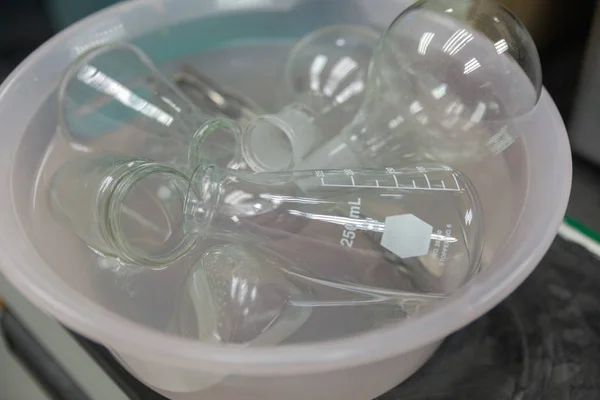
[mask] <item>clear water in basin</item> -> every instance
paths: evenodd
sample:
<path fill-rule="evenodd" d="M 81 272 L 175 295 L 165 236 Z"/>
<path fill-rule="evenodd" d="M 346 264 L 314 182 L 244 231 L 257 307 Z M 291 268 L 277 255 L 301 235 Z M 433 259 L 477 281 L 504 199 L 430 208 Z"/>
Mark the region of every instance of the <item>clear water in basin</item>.
<path fill-rule="evenodd" d="M 54 171 L 67 160 L 84 152 L 108 152 L 127 155 L 136 145 L 136 141 L 126 135 L 111 134 L 105 137 L 90 148 L 70 145 L 56 132 L 47 150 L 34 181 L 31 222 L 27 229 L 38 250 L 60 277 L 75 289 L 94 299 L 108 309 L 129 319 L 158 330 L 190 336 L 179 329 L 182 305 L 181 296 L 186 289 L 185 279 L 190 276 L 190 271 L 207 249 L 220 243 L 213 241 L 203 242 L 193 253 L 165 268 L 152 270 L 120 265 L 114 261 L 101 259 L 66 229 L 54 220 L 48 208 L 47 195 L 48 185 Z M 388 302 L 370 302 L 363 296 L 285 276 L 301 294 L 289 307 L 301 307 L 293 312 L 296 325 L 274 342 L 260 343 L 267 345 L 327 340 L 352 335 L 406 319 L 407 315 L 417 311 Z M 279 41 L 275 42 L 251 43 L 208 51 L 159 66 L 169 76 L 183 63 L 193 66 L 217 82 L 235 89 L 254 100 L 268 112 L 275 112 L 283 106 L 276 90 L 281 68 L 292 42 Z M 513 184 L 503 157 L 496 157 L 460 169 L 474 182 L 482 202 L 485 227 L 485 246 L 483 258 L 483 268 L 490 264 L 493 257 L 507 240 L 518 216 L 513 210 L 521 205 L 514 204 L 511 195 Z M 324 307 L 322 301 L 329 301 Z"/>

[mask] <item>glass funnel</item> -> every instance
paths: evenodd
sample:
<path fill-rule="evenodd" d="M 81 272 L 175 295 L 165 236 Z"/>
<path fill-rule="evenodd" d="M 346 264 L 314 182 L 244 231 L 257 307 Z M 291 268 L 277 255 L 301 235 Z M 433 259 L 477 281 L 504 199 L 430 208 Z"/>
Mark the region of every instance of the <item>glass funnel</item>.
<path fill-rule="evenodd" d="M 256 346 L 275 345 L 285 341 L 305 340 L 310 337 L 323 318 L 336 319 L 335 328 L 321 333 L 326 336 L 347 335 L 419 315 L 430 305 L 444 297 L 410 293 L 397 293 L 393 296 L 385 296 L 328 281 L 305 277 L 293 272 L 287 261 L 273 253 L 253 246 L 230 243 L 211 247 L 192 268 L 185 281 L 170 331 L 186 337 L 206 342 L 227 343 Z"/>
<path fill-rule="evenodd" d="M 281 342 L 294 333 L 310 316 L 311 308 L 302 306 L 309 298 L 310 293 L 304 293 L 287 280 L 284 274 L 273 263 L 273 258 L 264 257 L 261 253 L 240 245 L 228 244 L 212 247 L 203 255 L 187 276 L 175 318 L 175 331 L 183 336 L 204 341 L 256 345 L 273 345 Z"/>

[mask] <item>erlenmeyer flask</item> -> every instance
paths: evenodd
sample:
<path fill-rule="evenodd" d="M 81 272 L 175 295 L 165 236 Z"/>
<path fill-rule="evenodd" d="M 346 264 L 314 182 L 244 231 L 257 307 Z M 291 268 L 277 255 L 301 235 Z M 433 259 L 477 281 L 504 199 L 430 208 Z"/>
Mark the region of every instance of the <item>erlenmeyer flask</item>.
<path fill-rule="evenodd" d="M 201 158 L 209 158 L 219 165 L 233 167 L 242 161 L 239 145 L 231 146 L 229 142 L 239 143 L 240 130 L 234 121 L 221 117 L 209 116 L 198 110 L 184 94 L 161 74 L 149 58 L 139 49 L 127 43 L 112 43 L 93 48 L 80 55 L 68 68 L 60 84 L 58 93 L 59 111 L 59 123 L 63 134 L 76 143 L 88 146 L 95 141 L 108 135 L 127 135 L 131 140 L 133 148 L 127 150 L 128 154 L 175 166 L 181 169 L 188 168 L 192 171 Z"/>
<path fill-rule="evenodd" d="M 258 252 L 242 246 L 231 244 L 213 246 L 201 258 L 188 274 L 176 316 L 176 330 L 183 336 L 204 341 L 254 345 L 273 345 L 281 342 L 294 333 L 310 316 L 311 308 L 300 306 L 310 299 L 310 293 L 304 293 L 288 281 L 283 273 L 273 263 L 274 258 L 264 257 Z"/>
<path fill-rule="evenodd" d="M 483 239 L 480 203 L 471 184 L 463 174 L 448 167 L 431 165 L 412 168 L 377 170 L 325 170 L 251 174 L 247 172 L 229 170 L 210 165 L 203 165 L 194 174 L 186 203 L 186 228 L 190 234 L 200 234 L 226 240 L 252 243 L 270 250 L 282 256 L 301 274 L 383 293 L 398 291 L 440 294 L 449 293 L 468 280 L 479 268 Z M 388 286 L 375 288 L 369 283 L 375 278 Z"/>
<path fill-rule="evenodd" d="M 94 251 L 103 256 L 115 258 L 122 262 L 153 267 L 161 266 L 187 253 L 194 243 L 194 237 L 184 233 L 182 229 L 184 200 L 190 181 L 184 174 L 173 168 L 155 163 L 148 160 L 108 155 L 80 157 L 72 160 L 63 165 L 54 175 L 49 192 L 51 209 L 56 217 L 70 228 Z"/>
<path fill-rule="evenodd" d="M 245 159 L 253 170 L 259 172 L 293 169 L 307 154 L 336 134 L 350 122 L 363 102 L 368 67 L 372 57 L 373 50 L 379 39 L 377 32 L 365 27 L 349 25 L 337 25 L 323 28 L 309 34 L 300 40 L 292 50 L 286 63 L 282 89 L 290 100 L 283 104 L 289 104 L 275 114 L 262 115 L 251 121 L 245 129 L 242 139 L 242 149 Z"/>
<path fill-rule="evenodd" d="M 541 64 L 534 42 L 524 25 L 504 6 L 491 0 L 425 0 L 416 3 L 398 16 L 383 35 L 374 52 L 364 102 L 353 121 L 337 136 L 305 157 L 304 161 L 296 165 L 296 169 L 395 166 L 427 160 L 455 165 L 479 160 L 503 152 L 523 134 L 519 127 L 520 119 L 525 118 L 537 105 L 542 89 Z"/>

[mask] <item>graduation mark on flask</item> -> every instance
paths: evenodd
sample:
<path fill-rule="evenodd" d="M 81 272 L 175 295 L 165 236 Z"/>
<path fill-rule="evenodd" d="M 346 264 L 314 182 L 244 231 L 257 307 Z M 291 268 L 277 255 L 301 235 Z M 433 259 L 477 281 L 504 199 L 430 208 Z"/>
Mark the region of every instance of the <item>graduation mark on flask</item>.
<path fill-rule="evenodd" d="M 430 168 L 423 172 L 425 169 L 421 167 L 415 167 L 414 172 L 405 170 L 397 171 L 392 168 L 386 168 L 385 172 L 381 172 L 377 174 L 361 173 L 350 169 L 329 171 L 315 170 L 315 175 L 320 181 L 320 185 L 325 188 L 337 188 L 374 189 L 387 190 L 389 193 L 382 193 L 381 197 L 393 197 L 399 195 L 393 192 L 416 191 L 459 192 L 463 191 L 456 173 L 440 167 L 439 171 L 445 171 L 445 174 L 436 174 L 436 177 L 431 176 L 431 173 L 436 171 Z"/>

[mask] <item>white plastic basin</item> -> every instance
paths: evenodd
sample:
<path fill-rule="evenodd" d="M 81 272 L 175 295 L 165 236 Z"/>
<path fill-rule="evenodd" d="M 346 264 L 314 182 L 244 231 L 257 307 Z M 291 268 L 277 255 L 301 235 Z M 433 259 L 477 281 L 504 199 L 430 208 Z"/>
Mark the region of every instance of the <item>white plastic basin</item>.
<path fill-rule="evenodd" d="M 503 181 L 474 167 L 465 169 L 482 197 L 487 239 L 483 271 L 459 293 L 423 317 L 343 339 L 277 347 L 245 348 L 204 344 L 167 335 L 125 317 L 102 305 L 94 291 L 89 290 L 90 279 L 69 256 L 69 244 L 48 236 L 54 252 L 62 254 L 63 265 L 51 264 L 33 240 L 33 189 L 40 163 L 56 131 L 54 92 L 65 67 L 83 49 L 93 44 L 118 39 L 139 39 L 139 45 L 159 62 L 207 49 L 209 42 L 258 37 L 270 34 L 297 37 L 321 25 L 336 23 L 363 23 L 383 28 L 410 3 L 404 0 L 178 0 L 136 0 L 122 3 L 98 13 L 61 32 L 38 49 L 15 70 L 0 88 L 0 119 L 2 126 L 0 153 L 0 216 L 0 270 L 29 300 L 70 328 L 109 347 L 134 375 L 168 397 L 176 399 L 324 399 L 369 400 L 387 391 L 411 375 L 431 356 L 444 338 L 477 318 L 499 303 L 527 278 L 551 245 L 566 209 L 571 183 L 571 154 L 564 125 L 552 100 L 545 91 L 536 110 L 523 121 L 524 138 L 510 148 L 488 171 L 504 170 Z M 200 27 L 183 38 L 175 26 L 197 19 Z M 226 29 L 213 18 L 230 15 L 239 22 Z"/>

